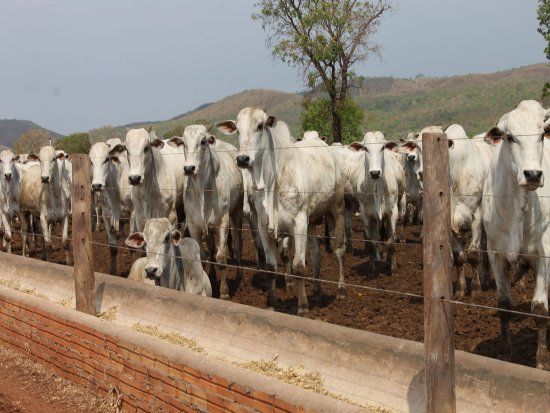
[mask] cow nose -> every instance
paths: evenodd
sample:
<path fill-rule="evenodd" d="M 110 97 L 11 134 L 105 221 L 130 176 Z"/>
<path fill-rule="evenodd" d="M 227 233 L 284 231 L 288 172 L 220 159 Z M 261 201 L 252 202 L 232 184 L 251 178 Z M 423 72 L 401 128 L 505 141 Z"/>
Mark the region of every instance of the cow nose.
<path fill-rule="evenodd" d="M 242 168 L 247 168 L 249 165 L 250 161 L 250 157 L 247 155 L 240 155 L 236 157 L 237 161 L 237 165 Z"/>
<path fill-rule="evenodd" d="M 526 177 L 527 182 L 532 183 L 539 183 L 541 180 L 543 173 L 541 170 L 524 170 L 523 172 L 525 177 Z"/>
<path fill-rule="evenodd" d="M 10 173 L 5 173 L 4 175 L 6 180 L 9 181 L 11 180 L 12 174 Z"/>
<path fill-rule="evenodd" d="M 141 176 L 137 175 L 133 175 L 129 176 L 129 181 L 130 185 L 139 185 L 141 181 Z"/>
<path fill-rule="evenodd" d="M 49 181 L 49 177 L 47 176 L 42 176 L 41 179 L 42 183 L 48 183 Z"/>
<path fill-rule="evenodd" d="M 377 179 L 380 178 L 381 174 L 381 171 L 379 170 L 372 170 L 371 172 L 370 170 L 370 174 L 373 179 Z"/>
<path fill-rule="evenodd" d="M 92 184 L 92 189 L 97 192 L 101 191 L 102 187 L 102 184 L 100 183 L 96 183 Z"/>
<path fill-rule="evenodd" d="M 193 165 L 189 165 L 191 166 L 184 166 L 184 171 L 185 175 L 190 175 L 194 173 L 196 169 L 197 168 Z"/>
<path fill-rule="evenodd" d="M 417 158 L 413 155 L 408 155 L 407 159 L 408 159 L 409 162 L 414 163 L 416 159 Z"/>
<path fill-rule="evenodd" d="M 156 267 L 149 267 L 145 268 L 146 277 L 151 278 L 155 278 L 158 270 Z"/>

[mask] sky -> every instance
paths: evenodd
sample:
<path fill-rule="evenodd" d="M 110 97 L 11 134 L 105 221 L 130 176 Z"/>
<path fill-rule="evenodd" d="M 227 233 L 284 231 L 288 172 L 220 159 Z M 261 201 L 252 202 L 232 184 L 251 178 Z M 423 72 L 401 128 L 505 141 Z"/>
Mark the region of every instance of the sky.
<path fill-rule="evenodd" d="M 245 89 L 264 88 L 292 91 L 302 90 L 303 81 L 299 70 L 275 61 L 265 44 L 266 35 L 259 24 L 251 19 L 255 0 L 0 0 L 0 118 L 28 119 L 64 135 L 105 125 L 117 125 L 138 121 L 163 120 Z M 545 61 L 543 38 L 537 33 L 536 0 L 396 0 L 392 13 L 385 17 L 374 40 L 382 46 L 382 61 L 373 58 L 357 67 L 356 71 L 367 76 L 411 77 L 421 73 L 427 76 L 447 76 L 461 74 L 491 72 Z"/>

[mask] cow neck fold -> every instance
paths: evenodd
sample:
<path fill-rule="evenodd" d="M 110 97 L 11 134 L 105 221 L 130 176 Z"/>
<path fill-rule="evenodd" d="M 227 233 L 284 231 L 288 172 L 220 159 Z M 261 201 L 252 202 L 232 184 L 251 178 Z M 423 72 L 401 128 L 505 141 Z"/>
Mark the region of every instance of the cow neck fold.
<path fill-rule="evenodd" d="M 54 159 L 53 164 L 53 170 L 51 176 L 51 182 L 46 184 L 41 182 L 42 187 L 41 192 L 42 196 L 45 196 L 45 200 L 48 207 L 47 210 L 50 214 L 52 213 L 57 214 L 57 211 L 64 211 L 68 210 L 67 200 L 62 188 L 63 182 L 63 175 L 59 168 L 59 164 Z M 55 215 L 55 219 L 59 220 L 64 217 Z"/>

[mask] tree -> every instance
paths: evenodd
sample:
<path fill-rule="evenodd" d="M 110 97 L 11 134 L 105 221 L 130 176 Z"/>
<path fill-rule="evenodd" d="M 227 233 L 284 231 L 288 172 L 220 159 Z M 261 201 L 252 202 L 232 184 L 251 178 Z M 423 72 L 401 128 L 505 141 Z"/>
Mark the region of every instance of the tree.
<path fill-rule="evenodd" d="M 75 133 L 58 140 L 54 145 L 56 149 L 63 150 L 70 154 L 88 154 L 90 150 L 91 146 L 90 138 L 87 133 Z"/>
<path fill-rule="evenodd" d="M 320 136 L 326 136 L 328 139 L 327 143 L 331 144 L 332 129 L 330 100 L 326 98 L 320 98 L 313 100 L 306 99 L 303 104 L 304 108 L 301 114 L 301 123 L 302 131 L 315 130 L 319 132 Z M 361 107 L 352 98 L 348 97 L 344 102 L 339 110 L 339 115 L 342 120 L 342 142 L 346 143 L 350 143 L 357 140 L 361 140 L 363 129 L 365 114 Z"/>
<path fill-rule="evenodd" d="M 537 11 L 538 16 L 539 24 L 538 32 L 543 36 L 546 42 L 545 52 L 546 58 L 550 60 L 550 0 L 539 0 L 539 3 Z M 542 92 L 542 97 L 544 98 L 550 95 L 550 82 L 546 82 L 543 87 Z"/>
<path fill-rule="evenodd" d="M 17 154 L 28 153 L 28 154 L 32 153 L 37 154 L 42 146 L 48 145 L 53 138 L 46 130 L 40 129 L 30 129 L 20 135 L 20 136 L 14 143 L 14 149 Z"/>
<path fill-rule="evenodd" d="M 90 139 L 90 141 L 94 143 L 98 141 L 106 141 L 113 138 L 118 138 L 123 141 L 125 138 L 125 128 L 117 128 L 107 125 L 102 127 L 91 130 L 88 132 Z"/>
<path fill-rule="evenodd" d="M 330 100 L 330 117 L 332 125 L 332 136 L 335 142 L 341 142 L 343 128 L 341 115 L 343 105 L 349 95 L 350 90 L 360 85 L 362 78 L 353 73 L 353 68 L 357 63 L 365 61 L 372 54 L 379 55 L 380 49 L 378 45 L 372 42 L 372 37 L 378 29 L 382 17 L 391 9 L 390 0 L 258 0 L 255 6 L 257 10 L 252 17 L 261 22 L 263 29 L 269 32 L 267 44 L 272 50 L 274 56 L 283 62 L 302 68 L 307 79 L 310 90 L 323 90 Z"/>

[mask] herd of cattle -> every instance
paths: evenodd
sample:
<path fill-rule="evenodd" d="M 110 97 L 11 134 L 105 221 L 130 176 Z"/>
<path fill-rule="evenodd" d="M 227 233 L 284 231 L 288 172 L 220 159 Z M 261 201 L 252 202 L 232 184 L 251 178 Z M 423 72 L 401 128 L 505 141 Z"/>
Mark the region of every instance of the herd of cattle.
<path fill-rule="evenodd" d="M 456 124 L 444 129 L 433 125 L 398 141 L 387 141 L 381 132 L 367 132 L 360 143 L 327 145 L 317 132 L 306 132 L 299 141 L 293 138 L 287 125 L 259 108 L 244 108 L 235 119 L 221 122 L 215 126 L 224 135 L 238 134 L 239 149 L 214 137 L 205 125 L 188 126 L 181 137 L 162 140 L 151 129 L 129 129 L 124 142 L 118 139 L 95 143 L 90 150 L 95 216 L 103 218 L 111 253 L 111 273 L 116 274 L 117 237 L 124 231 L 123 223 L 130 223 L 125 245 L 134 250 L 145 250 L 144 256 L 135 260 L 128 278 L 211 297 L 217 269 L 220 276 L 220 299 L 230 298 L 226 279 L 229 254 L 236 260 L 237 279 L 241 278 L 242 227 L 244 218 L 249 224 L 257 252 L 258 267 L 267 273 L 268 307 L 275 307 L 275 278 L 280 260 L 288 289 L 298 282 L 298 313 L 303 314 L 309 310 L 304 281 L 307 251 L 315 279 L 314 296 L 321 294 L 320 251 L 317 226 L 322 224 L 339 265 L 338 298 L 345 297 L 344 257 L 351 247 L 351 217 L 355 214 L 361 217 L 373 272 L 381 258 L 379 245 L 386 245 L 386 259 L 393 272 L 397 267 L 395 248 L 398 242 L 397 223 L 422 222 L 423 180 L 422 138 L 425 133 L 446 133 L 449 141 L 450 184 L 453 260 L 458 269 L 457 296 L 462 297 L 466 290 L 463 263 L 470 262 L 474 270 L 471 290 L 474 295 L 488 279 L 489 271 L 481 271 L 482 251 L 486 252 L 497 286 L 498 306 L 511 309 L 511 282 L 520 281 L 529 268 L 533 270 L 536 280 L 531 312 L 548 317 L 548 297 L 550 245 L 550 185 L 542 185 L 550 170 L 550 115 L 537 101 L 524 101 L 498 121 L 497 126 L 486 133 L 469 139 L 462 127 Z M 5 247 L 11 252 L 12 223 L 20 220 L 23 242 L 23 254 L 27 254 L 35 232 L 41 233 L 43 259 L 49 258 L 55 224 L 62 224 L 62 245 L 70 262 L 68 235 L 70 211 L 71 167 L 70 156 L 47 145 L 38 154 L 14 155 L 9 149 L 0 153 L 0 201 Z M 546 343 L 547 317 L 537 317 L 538 338 L 537 367 L 550 368 Z M 502 338 L 507 350 L 511 349 L 509 313 L 500 312 Z M 201 247 L 205 241 L 210 259 L 205 260 Z M 204 262 L 210 262 L 208 276 L 202 267 Z M 466 249 L 465 234 L 472 235 Z"/>

